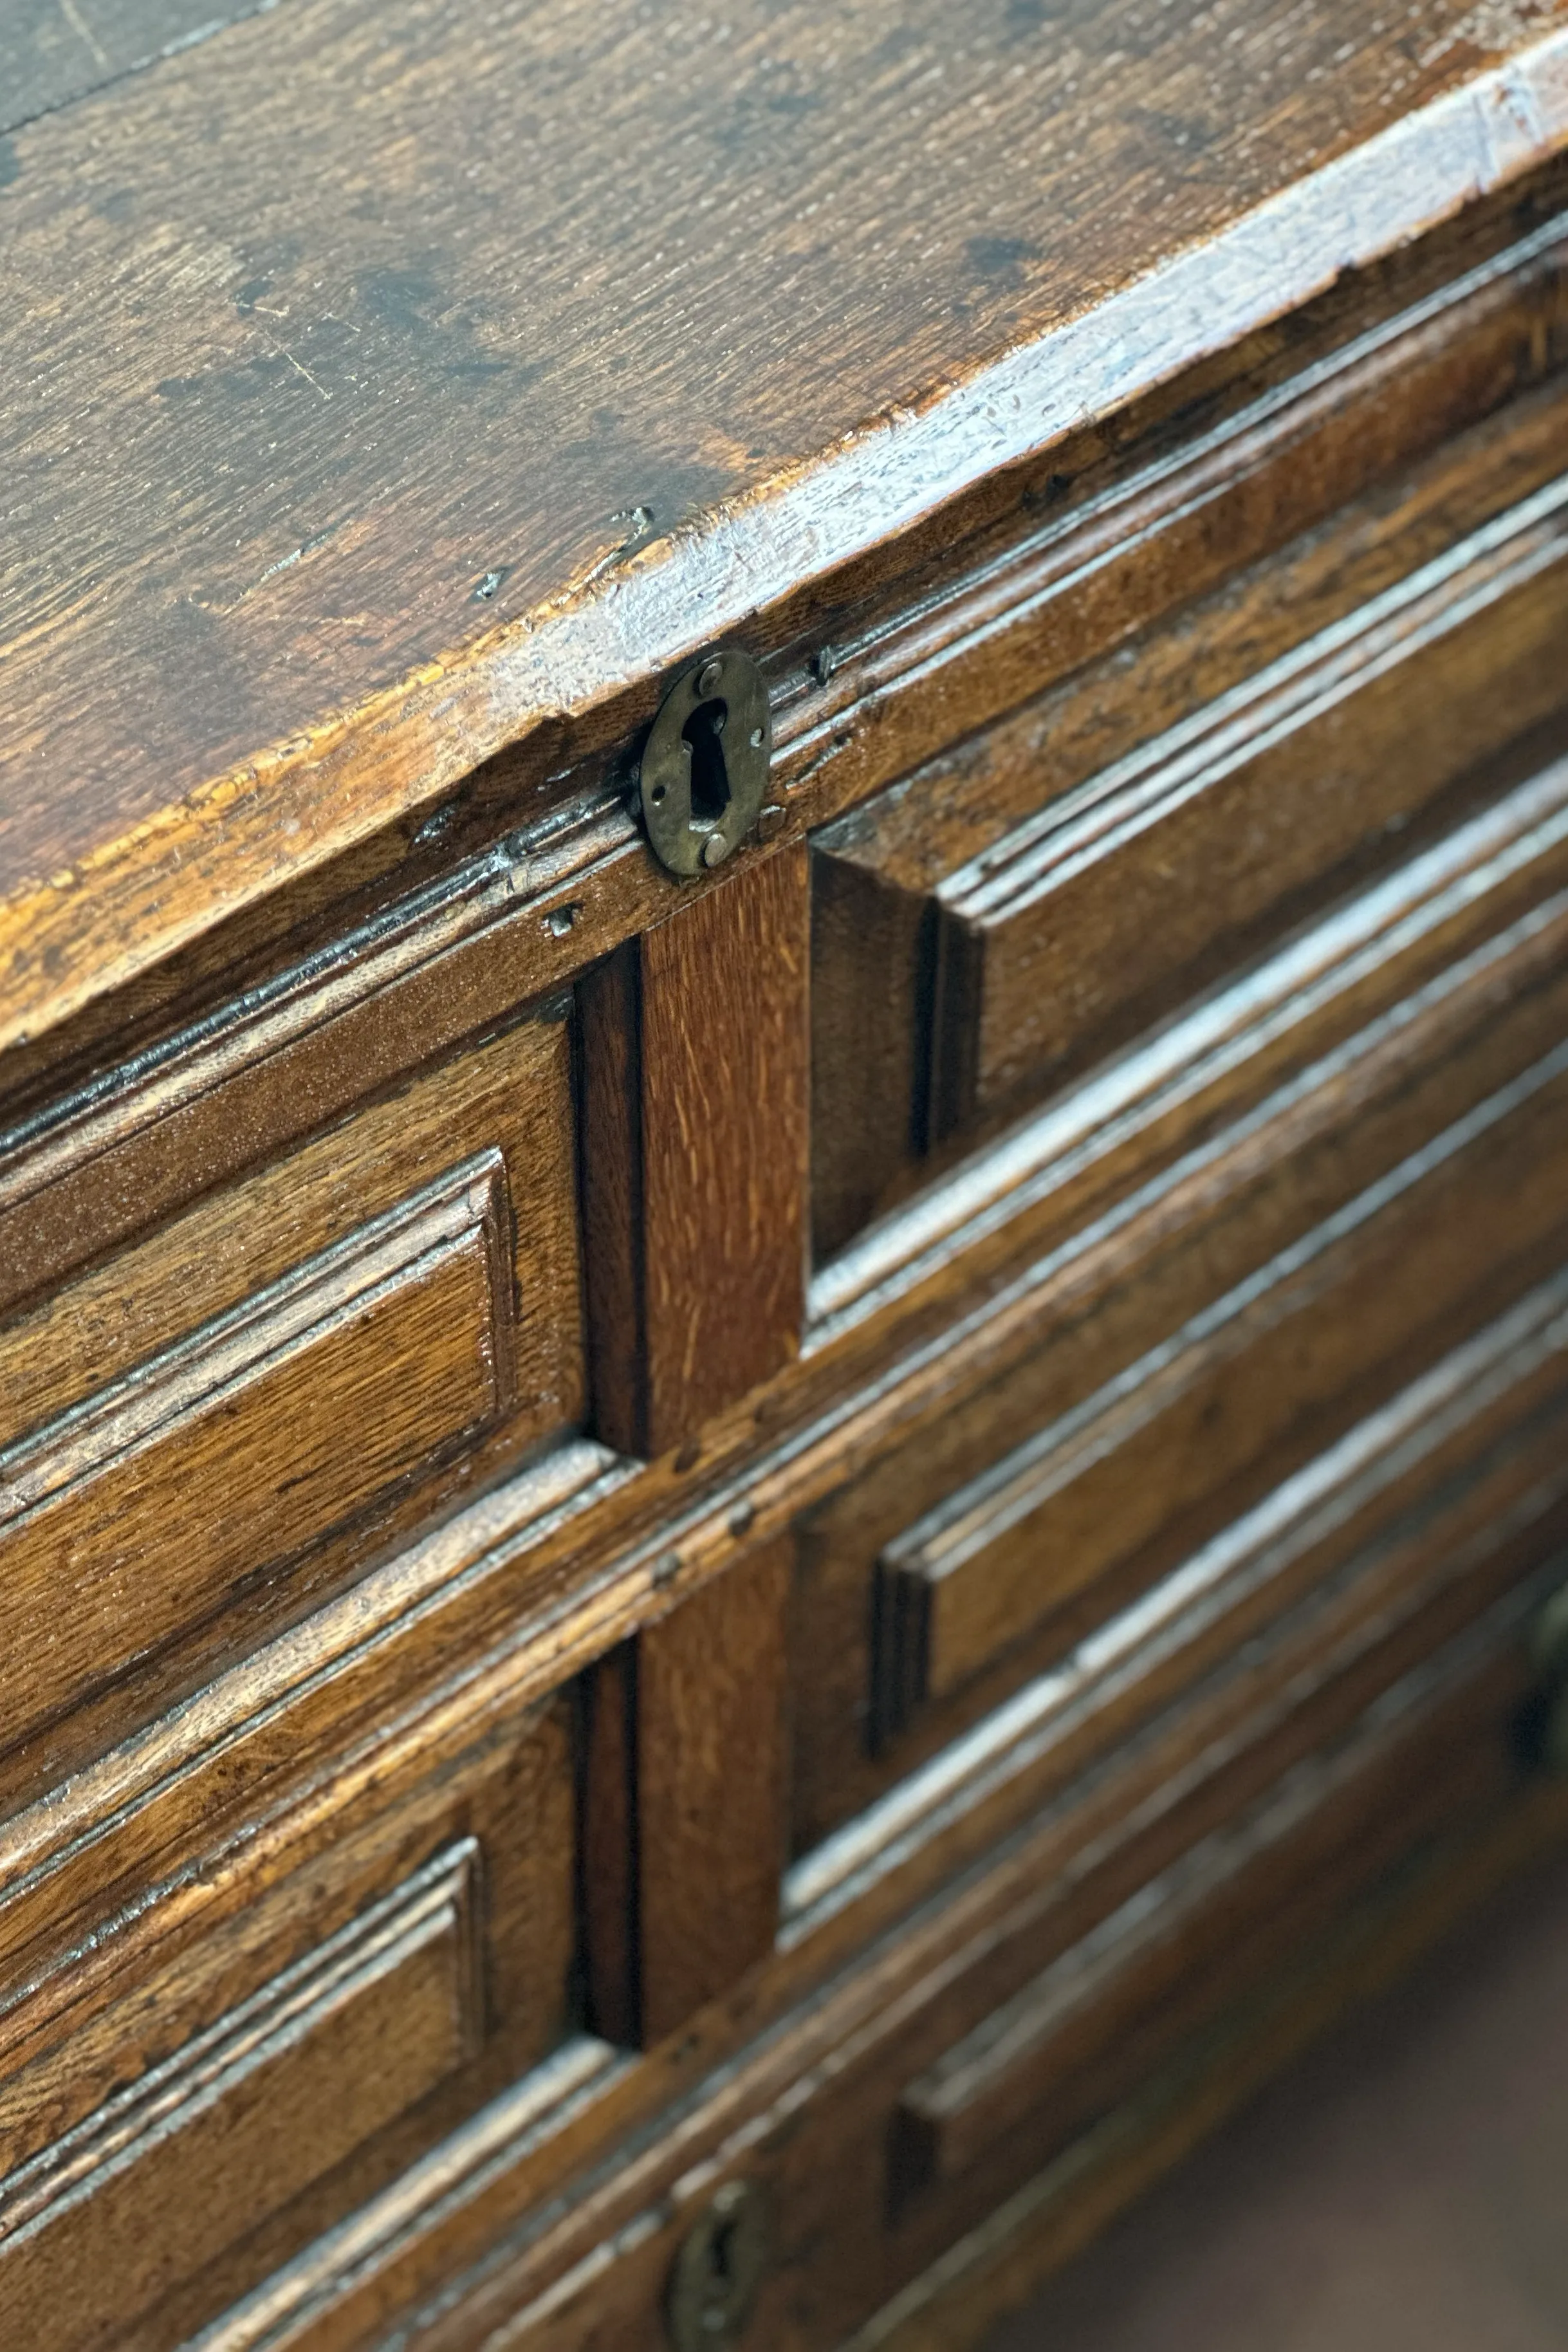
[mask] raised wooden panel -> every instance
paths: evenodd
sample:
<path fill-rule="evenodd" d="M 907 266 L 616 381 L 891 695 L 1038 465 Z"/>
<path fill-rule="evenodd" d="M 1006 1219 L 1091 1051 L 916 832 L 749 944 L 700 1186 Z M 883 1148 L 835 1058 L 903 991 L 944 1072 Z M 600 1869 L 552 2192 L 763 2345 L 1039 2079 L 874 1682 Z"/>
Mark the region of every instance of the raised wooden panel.
<path fill-rule="evenodd" d="M 929 1154 L 1017 1115 L 1149 1028 L 1392 848 L 1511 738 L 1561 709 L 1560 649 L 1567 608 L 1563 483 L 1549 477 L 1563 417 L 1529 405 L 1480 435 L 1479 447 L 1432 460 L 1399 501 L 1379 497 L 1195 607 L 1139 654 L 1091 669 L 817 835 L 814 877 L 814 1223 L 820 1260 L 914 1182 Z M 1515 505 L 1521 478 L 1548 477 Z"/>
<path fill-rule="evenodd" d="M 1440 1696 L 1446 1659 L 1372 1706 L 1348 1736 L 1297 1764 L 1232 1820 L 1191 1845 L 939 2056 L 902 2091 L 894 2114 L 889 2171 L 895 2203 L 983 2170 L 1004 2179 L 1047 2160 L 1158 2067 L 1160 2057 L 1221 2015 L 1243 1985 L 1289 1957 L 1348 1887 L 1372 1885 L 1400 1846 L 1441 1826 L 1454 1783 L 1442 1774 L 1426 1788 L 1400 1750 L 1410 1731 L 1406 1714 Z M 1496 1748 L 1506 1748 L 1506 1722 L 1500 1722 Z"/>
<path fill-rule="evenodd" d="M 1568 484 L 1557 483 L 1291 656 L 1188 725 L 1104 772 L 945 880 L 937 890 L 937 999 L 934 1016 L 932 1131 L 938 1141 L 1166 1012 L 1176 996 L 1249 944 L 1260 921 L 1277 921 L 1348 858 L 1416 822 L 1447 783 L 1561 699 L 1558 656 L 1568 610 Z"/>
<path fill-rule="evenodd" d="M 768 2257 L 747 2331 L 758 2343 L 825 2342 L 873 2352 L 898 2323 L 897 2294 L 1018 2192 L 1066 2204 L 1133 2148 L 1218 2065 L 1222 2076 L 1262 2020 L 1295 2019 L 1335 1958 L 1324 1933 L 1364 1895 L 1373 1906 L 1354 1922 L 1363 1950 L 1424 1843 L 1427 1867 L 1450 1871 L 1472 1831 L 1518 1805 L 1509 1722 L 1528 1681 L 1521 1631 L 1544 1584 L 1516 1563 L 1514 1590 L 1423 1631 L 1353 1675 L 1313 1685 L 1300 1714 L 1239 1715 L 1230 1738 L 1197 1754 L 1167 1806 L 1129 1818 L 1126 1788 L 1115 1792 L 1115 1832 L 1095 1842 L 1106 1812 L 1092 1801 L 1045 1811 L 949 1895 L 906 1918 L 747 2048 L 711 2067 L 620 2168 L 593 2167 L 542 2229 L 525 2221 L 526 2159 L 518 2158 L 513 2231 L 460 2273 L 437 2309 L 426 2299 L 409 2338 L 423 2352 L 487 2341 L 549 2352 L 601 2343 L 654 2352 L 667 2344 L 667 2289 L 679 2250 L 724 2182 L 747 2181 L 768 2212 Z M 1100 1959 L 1104 2003 L 1083 2002 L 1082 2070 L 1051 2076 L 1070 2095 L 1038 2102 L 945 2175 L 912 2165 L 905 2105 L 947 2058 L 1051 1968 L 1082 1980 Z M 296 2352 L 371 2346 L 412 2293 L 390 2233 L 376 2240 L 380 2278 L 341 2275 L 333 2303 L 322 2265 L 279 2282 L 223 2337 L 224 2352 L 256 2352 L 277 2336 Z M 1218 1953 L 1163 2006 L 1131 1930 L 1145 1911 L 1180 1935 L 1180 1890 L 1202 1874 L 1222 1886 L 1228 1859 L 1236 1902 L 1217 1918 Z M 1118 2046 L 1118 2017 L 1137 2029 Z"/>
<path fill-rule="evenodd" d="M 1537 1090 L 1563 1087 L 1562 1054 L 1428 1147 L 1025 1441 L 883 1549 L 879 1562 L 878 1732 L 895 1738 L 923 1704 L 950 1698 L 1054 1612 L 1066 1612 L 1101 1580 L 1259 1458 L 1290 1459 L 1292 1437 L 1468 1295 L 1491 1304 L 1509 1263 L 1562 1221 L 1561 1172 L 1568 1131 L 1563 1108 L 1538 1124 L 1518 1116 Z M 1457 1184 L 1448 1167 L 1463 1151 L 1469 1163 Z M 1528 1152 L 1533 1181 L 1518 1165 Z"/>
<path fill-rule="evenodd" d="M 810 1290 L 813 1345 L 859 1344 L 947 1307 L 959 1284 L 972 1296 L 1007 1269 L 1137 1210 L 1215 1150 L 1217 1132 L 1246 1136 L 1253 1120 L 1331 1116 L 1353 1069 L 1465 1055 L 1467 1041 L 1509 995 L 1543 1000 L 1534 1034 L 1544 1046 L 1562 1034 L 1562 1013 L 1549 1011 L 1568 939 L 1568 759 L 1538 765 L 1539 743 L 1516 745 L 1488 774 L 1494 798 L 1449 833 L 1300 929 L 942 1176 L 814 1273 Z"/>
<path fill-rule="evenodd" d="M 30 2318 L 29 2342 L 72 2352 L 101 2344 L 172 2347 L 392 2178 L 455 2126 L 563 2044 L 573 2030 L 571 1973 L 576 1947 L 573 1758 L 568 1707 L 559 1701 L 448 1729 L 364 1777 L 341 1769 L 327 1790 L 302 1790 L 238 1821 L 212 1818 L 193 1906 L 181 1870 L 145 1885 L 136 1904 L 101 1911 L 82 1942 L 34 1963 L 0 2006 L 0 2307 Z"/>
<path fill-rule="evenodd" d="M 0 2297 L 37 2352 L 66 2352 L 105 2341 L 424 2097 L 475 2054 L 483 2034 L 483 1996 L 477 1974 L 477 1845 L 470 1839 L 450 1848 L 49 2147 L 0 2181 Z"/>
<path fill-rule="evenodd" d="M 784 1881 L 784 1945 L 862 1937 L 1004 1832 L 1022 1810 L 1080 1784 L 1092 1811 L 1113 1749 L 1125 1757 L 1120 1801 L 1136 1810 L 1180 1770 L 1189 1739 L 1227 1738 L 1239 1693 L 1248 1705 L 1322 1674 L 1326 1657 L 1353 1654 L 1395 1628 L 1437 1620 L 1458 1589 L 1493 1590 L 1568 1536 L 1568 1275 L 1559 1270 L 1139 1589 L 1113 1601 L 998 1704 L 792 1864 Z"/>
<path fill-rule="evenodd" d="M 1172 1236 L 1152 1261 L 1111 1265 L 1003 1381 L 964 1386 L 961 1350 L 952 1350 L 942 1406 L 805 1521 L 794 1640 L 796 1851 L 814 1844 L 925 1754 L 1045 1666 L 1265 1486 L 1545 1272 L 1561 1246 L 1568 1063 L 1558 1045 L 1494 1090 L 1482 1091 L 1510 1061 L 1509 1019 L 1535 1031 L 1529 1001 L 1438 1074 L 1406 1070 L 1390 1100 L 1328 1153 L 1314 1174 L 1306 1157 L 1280 1171 L 1243 1214 Z M 1433 1108 L 1448 1091 L 1451 1117 L 1434 1132 L 1411 1118 L 1424 1096 Z M 1406 1146 L 1390 1167 L 1374 1139 L 1385 1119 Z M 1256 1255 L 1244 1239 L 1251 1217 L 1271 1239 Z M 1362 1189 L 1338 1191 L 1359 1162 Z"/>
<path fill-rule="evenodd" d="M 504 1256 L 504 1171 L 499 1156 L 465 1167 L 286 1276 L 255 1302 L 227 1314 L 0 1457 L 0 1714 L 12 1738 L 22 1738 L 180 1632 L 198 1627 L 241 1586 L 498 1418 L 512 1402 L 511 1287 Z"/>
<path fill-rule="evenodd" d="M 10 1748 L 105 1692 L 100 1717 L 79 1727 L 84 1747 L 135 1717 L 136 1695 L 106 1688 L 137 1671 L 147 1705 L 164 1674 L 188 1674 L 236 1608 L 263 1633 L 436 1503 L 581 1419 L 584 1402 L 578 1286 L 569 1034 L 559 1016 L 529 1022 L 427 1074 L 237 1185 L 216 1192 L 0 1332 L 0 1747 Z"/>

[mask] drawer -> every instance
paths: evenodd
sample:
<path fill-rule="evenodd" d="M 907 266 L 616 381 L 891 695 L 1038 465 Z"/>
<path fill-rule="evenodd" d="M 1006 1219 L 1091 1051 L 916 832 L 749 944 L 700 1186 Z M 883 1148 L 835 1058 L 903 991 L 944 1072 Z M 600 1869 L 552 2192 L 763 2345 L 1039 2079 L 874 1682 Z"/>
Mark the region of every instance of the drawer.
<path fill-rule="evenodd" d="M 1568 1137 L 1568 1057 L 1557 1045 L 1494 1088 L 1541 1009 L 1517 1008 L 1426 1086 L 1459 1115 L 1422 1133 L 1417 1086 L 1362 1114 L 1352 1135 L 1301 1155 L 1213 1222 L 1199 1217 L 1145 1259 L 1065 1292 L 1035 1349 L 1003 1379 L 965 1388 L 960 1349 L 936 1411 L 800 1522 L 792 1657 L 795 1738 L 794 1852 L 802 1854 L 1141 1594 L 1275 1483 L 1548 1273 L 1561 1255 L 1568 1219 L 1560 1174 Z M 1392 1166 L 1379 1156 L 1379 1129 L 1406 1146 Z"/>
<path fill-rule="evenodd" d="M 527 1021 L 370 1104 L 288 1155 L 204 1197 L 141 1242 L 107 1258 L 0 1333 L 0 1716 L 16 1773 L 42 1744 L 54 1771 L 96 1750 L 235 1645 L 264 1638 L 431 1511 L 582 1419 L 569 1026 L 554 1017 Z"/>
<path fill-rule="evenodd" d="M 1155 636 L 988 729 L 813 837 L 813 1224 L 819 1265 L 936 1168 L 1138 1039 L 1363 877 L 1485 793 L 1485 764 L 1524 730 L 1550 720 L 1564 702 L 1560 646 L 1568 619 L 1568 486 L 1552 478 L 1513 505 L 1518 479 L 1543 465 L 1539 419 L 1489 433 L 1468 474 L 1455 455 L 1227 588 Z M 1429 547 L 1429 561 L 1391 580 L 1396 519 L 1410 525 L 1402 561 Z M 1170 713 L 1165 730 L 1150 736 L 1150 713 Z M 1489 491 L 1503 511 L 1477 517 Z"/>
<path fill-rule="evenodd" d="M 103 1937 L 110 1962 L 90 1974 L 70 1961 L 8 2011 L 0 2040 L 0 2307 L 37 2352 L 79 2352 L 109 2344 L 172 2345 L 396 2174 L 485 2099 L 560 2046 L 570 2032 L 570 1974 L 575 1944 L 573 1785 L 569 1712 L 559 1700 L 494 1726 L 486 1739 L 427 1763 L 417 1783 L 356 1804 L 344 1796 L 231 1847 L 197 1932 L 156 1939 L 161 1905 L 149 1905 L 142 1933 Z M 252 1841 L 272 1850 L 265 1864 L 246 1858 Z"/>

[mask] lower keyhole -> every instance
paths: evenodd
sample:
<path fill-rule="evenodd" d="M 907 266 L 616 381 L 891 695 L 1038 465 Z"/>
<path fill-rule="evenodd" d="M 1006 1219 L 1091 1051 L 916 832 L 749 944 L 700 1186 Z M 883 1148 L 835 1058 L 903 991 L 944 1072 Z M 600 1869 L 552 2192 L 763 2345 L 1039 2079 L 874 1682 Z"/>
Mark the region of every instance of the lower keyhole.
<path fill-rule="evenodd" d="M 721 699 L 714 698 L 697 705 L 683 728 L 683 739 L 691 755 L 691 822 L 705 828 L 719 824 L 727 809 L 731 796 L 721 739 L 727 716 L 727 707 Z"/>
<path fill-rule="evenodd" d="M 733 2242 L 737 2225 L 734 2221 L 722 2221 L 716 2230 L 711 2247 L 710 2261 L 716 2287 L 726 2294 L 734 2284 Z"/>

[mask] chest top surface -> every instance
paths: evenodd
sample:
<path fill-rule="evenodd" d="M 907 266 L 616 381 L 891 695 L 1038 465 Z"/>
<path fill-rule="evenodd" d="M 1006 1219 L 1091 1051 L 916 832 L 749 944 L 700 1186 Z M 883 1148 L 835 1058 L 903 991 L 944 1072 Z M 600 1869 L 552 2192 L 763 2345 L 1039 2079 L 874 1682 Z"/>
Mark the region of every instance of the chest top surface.
<path fill-rule="evenodd" d="M 8 548 L 0 649 L 0 1048 L 39 1034 L 237 910 L 423 811 L 498 749 L 603 710 L 606 737 L 674 658 L 935 516 L 965 485 L 1039 451 L 1541 161 L 1568 134 L 1568 0 L 1423 0 L 1386 19 L 1344 0 L 984 0 L 957 11 L 932 0 L 747 0 L 713 15 L 673 15 L 638 0 L 472 10 L 415 0 L 290 0 L 193 33 L 175 0 L 124 0 L 111 28 L 68 51 L 52 23 L 17 19 L 3 160 L 0 455 Z"/>

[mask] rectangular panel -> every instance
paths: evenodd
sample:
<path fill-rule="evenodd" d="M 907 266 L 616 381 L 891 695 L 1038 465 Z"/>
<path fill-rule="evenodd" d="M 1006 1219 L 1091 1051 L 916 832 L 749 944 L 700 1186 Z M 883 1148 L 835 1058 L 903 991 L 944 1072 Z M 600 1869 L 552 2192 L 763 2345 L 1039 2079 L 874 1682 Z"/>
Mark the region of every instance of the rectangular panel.
<path fill-rule="evenodd" d="M 591 2342 L 653 2352 L 668 2343 L 671 2289 L 685 2244 L 718 2242 L 709 2299 L 726 2317 L 726 2232 L 713 2224 L 745 2210 L 733 2195 L 715 2210 L 715 2190 L 744 2182 L 751 2213 L 730 2242 L 740 2253 L 759 2210 L 767 2229 L 744 2340 L 792 2343 L 809 2310 L 805 2342 L 872 2347 L 897 2340 L 900 2315 L 919 2324 L 919 2294 L 890 2300 L 978 2227 L 1034 2175 L 1025 2210 L 1061 2210 L 1070 2239 L 1103 2211 L 1107 2172 L 1125 2164 L 1127 2192 L 1165 2123 L 1195 2128 L 1220 2094 L 1250 2088 L 1246 2054 L 1343 2002 L 1380 1935 L 1406 1928 L 1411 1895 L 1463 1879 L 1463 1856 L 1521 1803 L 1508 1762 L 1507 1721 L 1523 1686 L 1519 1631 L 1542 1586 L 1529 1577 L 1500 1603 L 1336 1697 L 1333 1709 L 1256 1752 L 1250 1722 L 1228 1749 L 1208 1756 L 1202 1802 L 1182 1808 L 1096 1877 L 1071 1868 L 1060 1815 L 1043 1814 L 956 1886 L 946 1906 L 926 1905 L 737 2052 L 724 2050 L 617 2168 L 603 2165 L 538 2228 L 540 2165 L 531 2150 L 514 2165 L 502 2230 L 488 2224 L 494 2260 L 465 2258 L 455 2294 L 440 2306 L 439 2341 L 570 2352 Z M 900 2108 L 1056 1961 L 1086 1977 L 1098 1958 L 1103 2003 L 1084 2003 L 1086 2066 L 1017 2117 L 1002 2114 L 991 2144 L 977 2130 L 972 2161 L 920 2172 Z M 259 2352 L 276 2331 L 309 2347 L 375 2341 L 390 2313 L 432 2308 L 444 2272 L 434 2181 L 422 2275 L 402 2213 L 390 2210 L 361 2242 L 377 2269 L 306 2263 L 235 2317 L 222 2340 L 231 2352 Z M 1149 1984 L 1129 1928 L 1151 1907 L 1179 1929 L 1182 1893 L 1201 1877 L 1220 1901 L 1186 1917 L 1220 1931 L 1213 1964 L 1195 1973 L 1191 1999 L 1139 2008 Z M 1103 2038 L 1119 1999 L 1134 2032 Z M 1039 2174 L 1065 2140 L 1071 2152 L 1060 2176 Z M 487 2220 L 477 2194 L 470 2203 L 476 2232 Z M 1471 1899 L 1495 1882 L 1476 1872 Z"/>
<path fill-rule="evenodd" d="M 246 1580 L 339 1523 L 440 1451 L 497 1419 L 511 1401 L 511 1297 L 504 1269 L 502 1168 L 498 1154 L 465 1167 L 297 1269 L 251 1304 L 231 1312 L 0 1457 L 0 1717 L 15 1739 L 62 1712 L 133 1659 L 202 1622 Z"/>
<path fill-rule="evenodd" d="M 1006 1651 L 1196 1507 L 1363 1378 L 1563 1217 L 1561 1171 L 1568 1142 L 1567 1053 L 1560 1052 L 1454 1127 L 1026 1441 L 885 1548 L 881 1556 L 878 1677 L 882 1736 L 894 1736 L 925 1701 L 949 1698 Z M 1556 1108 L 1537 1121 L 1528 1107 L 1543 1095 Z M 1533 1181 L 1515 1156 L 1525 1150 L 1533 1163 Z"/>
<path fill-rule="evenodd" d="M 1186 615 L 1140 657 L 1060 689 L 819 835 L 814 872 L 813 1216 L 819 1261 L 910 1187 L 933 1151 L 994 1129 L 1146 1032 L 1369 866 L 1385 861 L 1398 835 L 1431 822 L 1445 792 L 1564 701 L 1560 649 L 1568 617 L 1567 491 L 1560 479 L 1461 536 L 1478 487 L 1453 456 L 1448 491 L 1457 536 L 1404 578 L 1386 576 L 1400 542 L 1385 502 L 1378 529 L 1357 514 Z M 1501 440 L 1474 462 L 1500 500 L 1512 494 Z M 1411 557 L 1433 538 L 1429 499 L 1412 488 Z M 1317 633 L 1291 643 L 1287 620 L 1296 613 Z M 1287 648 L 1260 667 L 1271 636 Z"/>
<path fill-rule="evenodd" d="M 908 2084 L 895 2107 L 890 2161 L 892 2194 L 899 2203 L 973 2172 L 1008 2178 L 1044 2161 L 1144 2080 L 1170 2050 L 1221 2016 L 1241 1986 L 1292 1955 L 1349 1887 L 1373 1885 L 1399 1847 L 1443 1827 L 1457 1791 L 1447 1774 L 1414 1772 L 1400 1752 L 1413 1716 L 1439 1709 L 1485 1655 L 1485 1636 L 1469 1635 L 1398 1685 L 1341 1738 L 1290 1769 L 1260 1797 L 1144 1884 Z M 1507 1749 L 1498 1736 L 1493 1774 Z"/>
<path fill-rule="evenodd" d="M 1521 996 L 1437 1067 L 1405 1067 L 1383 1098 L 1363 1100 L 1342 1138 L 1293 1157 L 1210 1216 L 1203 1207 L 1207 1156 L 1196 1162 L 1190 1205 L 1154 1232 L 1146 1252 L 1124 1250 L 1115 1218 L 1062 1254 L 1058 1304 L 1003 1381 L 966 1377 L 964 1345 L 950 1344 L 941 1402 L 803 1520 L 794 1651 L 795 1852 L 810 1849 L 940 1744 L 1059 1657 L 1113 1608 L 1147 1588 L 1192 1544 L 1536 1279 L 1556 1255 L 1566 1211 L 1560 1175 L 1568 1141 L 1568 1071 L 1559 1046 L 1563 1003 Z"/>
<path fill-rule="evenodd" d="M 1568 615 L 1568 485 L 1556 484 L 1159 741 L 1071 793 L 940 884 L 931 1129 L 939 1139 L 1119 1042 L 1248 946 L 1257 926 L 1385 834 L 1405 829 L 1442 788 L 1562 698 L 1560 650 Z"/>
<path fill-rule="evenodd" d="M 49 1769 L 102 1748 L 190 1677 L 242 1607 L 253 1643 L 417 1524 L 444 1498 L 580 1420 L 584 1410 L 569 1028 L 557 1010 L 425 1072 L 240 1182 L 214 1192 L 0 1332 L 0 1748 L 9 1748 L 74 1708 L 70 1734 L 50 1733 Z"/>
<path fill-rule="evenodd" d="M 1484 1594 L 1563 1540 L 1568 1517 L 1568 1273 L 1559 1268 L 1531 1292 L 1134 1592 L 1100 1599 L 1101 1612 L 997 1705 L 791 1865 L 785 1881 L 783 1943 L 867 1935 L 1016 1822 L 1020 1809 L 1077 1790 L 1099 1829 L 1085 1829 L 1088 1843 L 1165 1796 L 1210 1740 L 1225 1745 L 1237 1705 L 1304 1704 L 1336 1656 L 1342 1664 L 1390 1637 L 1437 1623 L 1468 1586 Z M 1107 1795 L 1110 1750 L 1120 1750 L 1123 1794 Z"/>
<path fill-rule="evenodd" d="M 446 1849 L 397 1887 L 0 2183 L 0 2300 L 36 2352 L 67 2352 L 107 2340 L 420 2101 L 475 2054 L 483 2030 L 475 1913 L 477 1846 L 471 1838 Z"/>
<path fill-rule="evenodd" d="M 426 1708 L 352 1746 L 287 1779 L 294 1742 L 272 1722 L 276 1765 L 263 1801 L 227 1807 L 217 1787 L 184 1850 L 149 1853 L 135 1880 L 107 1881 L 69 1937 L 34 1937 L 25 1969 L 10 1969 L 0 2022 L 0 2311 L 45 2298 L 58 2315 L 57 2334 L 28 2338 L 81 2352 L 110 2339 L 164 2352 L 362 2203 L 570 2039 L 576 2019 L 575 1780 L 570 1709 L 562 1695 L 529 1705 L 492 1680 L 449 1707 Z"/>

